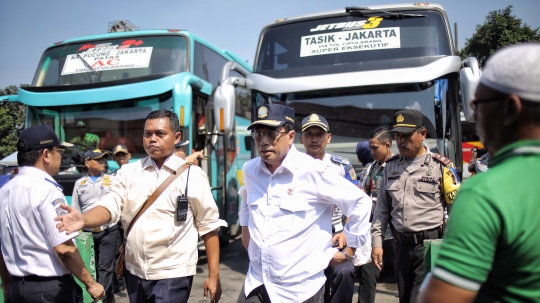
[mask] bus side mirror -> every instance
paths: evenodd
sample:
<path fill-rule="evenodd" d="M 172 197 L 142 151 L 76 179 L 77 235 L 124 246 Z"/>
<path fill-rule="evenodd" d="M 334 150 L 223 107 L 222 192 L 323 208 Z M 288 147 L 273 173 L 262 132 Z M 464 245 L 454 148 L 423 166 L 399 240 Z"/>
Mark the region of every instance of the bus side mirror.
<path fill-rule="evenodd" d="M 471 109 L 469 101 L 474 99 L 475 92 L 480 80 L 481 72 L 478 63 L 477 59 L 473 57 L 469 57 L 462 61 L 462 68 L 460 72 L 460 84 L 462 104 L 464 116 L 467 121 L 473 121 L 473 110 Z"/>
<path fill-rule="evenodd" d="M 235 87 L 240 82 L 245 79 L 240 79 L 233 77 L 229 77 L 223 81 L 221 85 L 217 87 L 214 96 L 214 114 L 216 121 L 216 125 L 219 132 L 226 134 L 230 133 L 233 129 L 234 125 L 235 108 L 236 102 L 236 96 Z"/>

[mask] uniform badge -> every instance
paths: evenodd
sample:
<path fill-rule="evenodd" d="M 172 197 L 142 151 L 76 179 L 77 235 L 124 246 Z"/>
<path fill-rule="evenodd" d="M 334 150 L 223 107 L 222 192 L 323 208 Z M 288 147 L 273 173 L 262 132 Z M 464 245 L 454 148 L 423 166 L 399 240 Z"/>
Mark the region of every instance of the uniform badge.
<path fill-rule="evenodd" d="M 399 172 L 395 171 L 391 171 L 393 172 L 389 174 L 392 175 L 394 176 L 399 174 Z"/>
<path fill-rule="evenodd" d="M 399 123 L 403 122 L 404 121 L 404 117 L 400 114 L 396 117 L 396 122 Z"/>
<path fill-rule="evenodd" d="M 353 167 L 351 167 L 349 171 L 350 177 L 351 175 L 352 180 L 356 180 L 357 178 L 355 171 Z"/>
<path fill-rule="evenodd" d="M 429 165 L 427 169 L 427 176 L 430 176 L 434 175 L 435 169 L 436 168 L 432 165 Z"/>
<path fill-rule="evenodd" d="M 321 121 L 318 115 L 314 114 L 311 114 L 309 117 L 308 122 L 319 122 Z"/>
<path fill-rule="evenodd" d="M 268 116 L 268 110 L 265 106 L 261 106 L 258 110 L 258 118 L 264 118 Z"/>
<path fill-rule="evenodd" d="M 292 196 L 293 192 L 293 190 L 294 189 L 290 188 L 287 190 L 287 194 L 290 196 Z"/>

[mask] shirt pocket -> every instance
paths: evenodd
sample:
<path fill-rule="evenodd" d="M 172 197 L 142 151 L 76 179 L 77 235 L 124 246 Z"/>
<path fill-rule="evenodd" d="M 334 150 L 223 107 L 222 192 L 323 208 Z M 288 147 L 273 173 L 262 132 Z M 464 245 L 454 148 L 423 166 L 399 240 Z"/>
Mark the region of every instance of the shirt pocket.
<path fill-rule="evenodd" d="M 417 206 L 424 207 L 431 207 L 435 206 L 438 202 L 437 195 L 439 188 L 439 183 L 433 183 L 416 181 L 414 201 Z"/>
<path fill-rule="evenodd" d="M 249 225 L 251 225 L 255 222 L 258 222 L 265 216 L 259 212 L 261 212 L 260 208 L 262 204 L 262 203 L 266 203 L 266 200 L 264 196 L 260 195 L 252 194 L 248 194 L 247 201 L 248 206 L 250 215 L 250 220 Z"/>
<path fill-rule="evenodd" d="M 292 231 L 296 230 L 301 229 L 303 225 L 302 222 L 305 222 L 307 210 L 309 206 L 307 202 L 303 202 L 292 198 L 282 198 L 279 205 L 279 209 L 276 220 L 279 228 L 288 231 Z"/>
<path fill-rule="evenodd" d="M 391 201 L 388 201 L 389 205 L 391 202 L 393 205 L 392 201 L 397 201 L 400 201 L 400 197 L 401 183 L 396 181 L 389 183 L 387 183 L 386 188 L 387 193 L 389 194 L 392 199 L 393 200 Z"/>

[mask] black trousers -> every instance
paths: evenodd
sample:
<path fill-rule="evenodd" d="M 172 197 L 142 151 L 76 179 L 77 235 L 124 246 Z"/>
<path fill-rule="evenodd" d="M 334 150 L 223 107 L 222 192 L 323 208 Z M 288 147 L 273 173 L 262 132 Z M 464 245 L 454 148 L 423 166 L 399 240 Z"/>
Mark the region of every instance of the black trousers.
<path fill-rule="evenodd" d="M 271 303 L 270 299 L 264 284 L 252 290 L 246 298 L 245 294 L 245 282 L 237 300 L 237 303 Z M 316 294 L 307 300 L 302 303 L 324 303 L 324 295 L 325 287 L 323 286 Z"/>
<path fill-rule="evenodd" d="M 9 301 L 13 303 L 40 303 L 44 302 L 49 303 L 83 303 L 82 290 L 80 287 L 75 281 L 72 275 L 59 276 L 61 277 L 40 277 L 36 276 L 18 277 L 12 277 L 12 278 L 9 288 Z"/>
<path fill-rule="evenodd" d="M 126 286 L 130 303 L 186 303 L 189 298 L 193 280 L 193 276 L 182 277 L 157 280 L 146 280 L 133 275 L 128 270 L 124 270 Z"/>
<path fill-rule="evenodd" d="M 359 266 L 357 269 L 357 273 L 360 277 L 360 281 L 358 291 L 358 303 L 374 303 L 375 299 L 377 280 L 379 276 L 380 272 L 372 262 Z"/>
<path fill-rule="evenodd" d="M 97 281 L 104 287 L 105 291 L 106 297 L 103 301 L 105 303 L 114 295 L 113 285 L 113 281 L 115 262 L 115 257 L 120 245 L 120 236 L 117 225 L 100 232 L 93 233 L 96 267 Z"/>
<path fill-rule="evenodd" d="M 351 302 L 354 294 L 355 272 L 354 266 L 352 262 L 347 262 L 333 267 L 329 266 L 325 269 L 324 273 L 327 279 L 325 284 L 324 303 L 334 303 Z"/>
<path fill-rule="evenodd" d="M 395 243 L 395 248 L 394 252 L 395 256 L 395 271 L 399 294 L 399 303 L 413 303 L 417 302 L 417 298 L 420 286 L 424 278 L 424 248 L 423 244 L 411 245 L 404 245 L 399 243 Z"/>
<path fill-rule="evenodd" d="M 113 279 L 112 283 L 113 287 L 113 292 L 116 293 L 121 291 L 121 286 L 124 284 L 123 277 L 119 277 L 115 274 L 113 274 Z M 117 225 L 118 227 L 119 236 L 120 240 L 120 244 L 123 243 L 124 239 L 124 229 L 120 222 L 119 221 Z M 120 256 L 119 250 L 117 248 L 115 255 L 115 265 Z"/>

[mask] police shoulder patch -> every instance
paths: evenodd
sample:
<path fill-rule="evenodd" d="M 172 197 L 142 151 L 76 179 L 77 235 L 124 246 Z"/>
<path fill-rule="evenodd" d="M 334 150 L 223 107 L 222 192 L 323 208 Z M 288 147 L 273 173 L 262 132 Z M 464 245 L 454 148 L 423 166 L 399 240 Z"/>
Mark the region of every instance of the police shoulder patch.
<path fill-rule="evenodd" d="M 335 162 L 346 165 L 349 165 L 350 163 L 349 159 L 342 157 L 338 155 L 333 154 L 332 156 L 331 154 L 330 160 L 333 162 Z"/>
<path fill-rule="evenodd" d="M 444 165 L 447 166 L 451 166 L 452 164 L 451 160 L 448 158 L 438 153 L 437 153 L 433 155 L 433 159 L 434 159 L 440 162 Z"/>
<path fill-rule="evenodd" d="M 400 154 L 394 154 L 394 155 L 390 157 L 386 160 L 386 164 L 387 163 L 394 160 L 398 159 L 400 156 Z"/>

